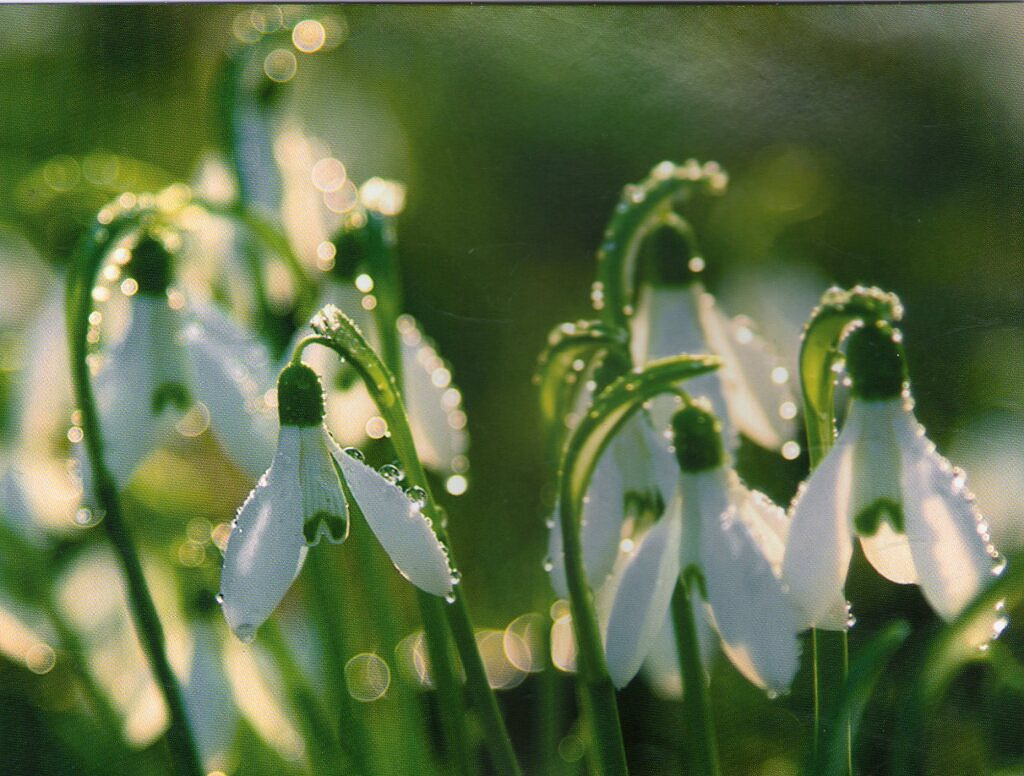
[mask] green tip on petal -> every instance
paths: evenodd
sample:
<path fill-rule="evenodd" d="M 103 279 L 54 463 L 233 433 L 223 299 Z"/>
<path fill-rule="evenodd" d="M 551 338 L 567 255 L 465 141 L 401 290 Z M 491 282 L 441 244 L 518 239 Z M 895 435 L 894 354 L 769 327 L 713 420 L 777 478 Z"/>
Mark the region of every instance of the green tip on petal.
<path fill-rule="evenodd" d="M 699 273 L 690 262 L 694 255 L 692 243 L 678 228 L 666 224 L 654 230 L 645 240 L 641 248 L 642 256 L 641 261 L 647 264 L 652 282 L 658 285 L 686 286 L 698 279 Z"/>
<path fill-rule="evenodd" d="M 851 389 L 853 394 L 861 398 L 871 400 L 884 400 L 900 396 L 907 381 L 906 366 L 897 333 L 886 324 L 868 324 L 849 334 L 847 346 L 847 367 L 852 383 Z"/>
<path fill-rule="evenodd" d="M 721 467 L 725 460 L 720 423 L 707 405 L 701 407 L 701 403 L 688 403 L 674 414 L 672 420 L 676 457 L 683 472 L 697 472 L 715 469 Z"/>
<path fill-rule="evenodd" d="M 132 252 L 131 258 L 127 265 L 126 271 L 138 284 L 138 293 L 156 296 L 163 296 L 173 279 L 173 264 L 171 255 L 159 240 L 149 236 L 144 236 Z"/>
<path fill-rule="evenodd" d="M 331 543 L 339 544 L 347 540 L 349 529 L 348 520 L 346 516 L 329 513 L 325 511 L 320 511 L 304 522 L 303 529 L 304 537 L 307 544 L 312 546 L 318 543 L 321 536 L 326 536 Z"/>
<path fill-rule="evenodd" d="M 168 406 L 172 406 L 183 412 L 189 409 L 192 402 L 188 391 L 182 383 L 168 382 L 160 385 L 154 392 L 152 399 L 152 407 L 155 414 L 160 415 Z"/>
<path fill-rule="evenodd" d="M 879 529 L 883 520 L 888 521 L 895 531 L 899 533 L 905 533 L 902 505 L 894 500 L 882 498 L 877 500 L 860 511 L 854 518 L 854 526 L 859 536 L 869 537 L 875 535 Z"/>
<path fill-rule="evenodd" d="M 316 426 L 322 422 L 324 415 L 324 403 L 323 390 L 318 374 L 303 363 L 293 363 L 284 369 L 278 379 L 278 407 L 281 426 Z"/>

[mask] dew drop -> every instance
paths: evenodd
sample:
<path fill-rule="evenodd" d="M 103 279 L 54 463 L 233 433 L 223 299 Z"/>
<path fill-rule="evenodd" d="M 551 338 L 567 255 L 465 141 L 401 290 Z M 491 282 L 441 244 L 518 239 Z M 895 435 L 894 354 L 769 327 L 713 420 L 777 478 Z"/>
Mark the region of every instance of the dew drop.
<path fill-rule="evenodd" d="M 544 571 L 549 573 L 553 570 L 554 566 L 553 561 L 549 558 L 545 558 L 543 562 L 543 567 Z"/>
<path fill-rule="evenodd" d="M 456 569 L 452 569 L 450 577 L 450 581 L 452 585 L 457 585 L 461 582 L 462 578 L 461 570 Z"/>
<path fill-rule="evenodd" d="M 218 605 L 223 605 L 224 601 L 224 597 L 223 593 L 219 592 L 215 595 L 215 600 Z"/>
<path fill-rule="evenodd" d="M 379 469 L 380 475 L 389 482 L 395 484 L 401 480 L 403 476 L 402 471 L 396 466 L 392 464 L 386 464 Z"/>
<path fill-rule="evenodd" d="M 352 458 L 358 461 L 365 461 L 365 456 L 362 451 L 355 447 L 347 447 L 343 449 L 345 453 Z"/>
<path fill-rule="evenodd" d="M 405 493 L 409 500 L 418 506 L 422 507 L 426 502 L 426 492 L 422 487 L 414 486 L 406 490 Z"/>
<path fill-rule="evenodd" d="M 444 601 L 448 604 L 452 604 L 456 601 L 456 596 L 454 592 L 448 592 L 444 597 Z"/>

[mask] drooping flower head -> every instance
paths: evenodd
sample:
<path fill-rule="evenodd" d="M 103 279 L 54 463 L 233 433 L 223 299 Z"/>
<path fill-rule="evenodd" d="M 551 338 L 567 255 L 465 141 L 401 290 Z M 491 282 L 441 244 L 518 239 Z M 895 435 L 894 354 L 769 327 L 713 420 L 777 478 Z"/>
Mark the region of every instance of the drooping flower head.
<path fill-rule="evenodd" d="M 264 470 L 272 452 L 276 423 L 265 393 L 272 384 L 268 355 L 262 345 L 213 305 L 186 298 L 173 287 L 173 258 L 161 240 L 144 233 L 133 247 L 118 248 L 111 276 L 124 277 L 119 288 L 127 297 L 128 323 L 119 339 L 109 348 L 93 381 L 104 445 L 105 463 L 120 486 L 126 484 L 140 464 L 172 433 L 186 411 L 201 404 L 214 436 L 232 459 L 254 477 Z M 77 455 L 87 505 L 91 505 L 91 473 L 80 444 Z M 96 322 L 102 321 L 102 313 L 96 313 Z"/>
<path fill-rule="evenodd" d="M 620 688 L 629 682 L 648 658 L 661 634 L 670 629 L 669 605 L 681 575 L 700 592 L 693 600 L 695 621 L 717 633 L 723 650 L 738 669 L 753 683 L 776 693 L 788 689 L 798 665 L 797 619 L 781 583 L 781 564 L 788 528 L 785 513 L 761 494 L 748 490 L 729 467 L 720 426 L 706 403 L 689 403 L 673 416 L 675 450 L 680 469 L 677 493 L 668 510 L 638 542 L 614 580 L 605 638 L 608 666 L 613 680 Z"/>
<path fill-rule="evenodd" d="M 842 628 L 847 626 L 844 588 L 855 536 L 868 559 L 878 572 L 895 583 L 919 584 L 931 607 L 946 620 L 959 614 L 1003 566 L 966 484 L 965 475 L 940 456 L 914 417 L 900 335 L 886 324 L 864 325 L 848 336 L 847 367 L 851 380 L 851 401 L 844 425 L 835 444 L 799 492 L 792 506 L 793 521 L 783 567 L 785 581 L 802 610 L 804 627 Z"/>
<path fill-rule="evenodd" d="M 401 574 L 420 589 L 438 596 L 450 595 L 454 581 L 445 548 L 437 538 L 419 503 L 388 479 L 362 462 L 358 451 L 344 452 L 323 425 L 324 413 L 323 390 L 318 375 L 305 364 L 293 363 L 283 370 L 278 381 L 278 404 L 280 429 L 274 461 L 240 509 L 226 546 L 220 595 L 226 620 L 239 639 L 252 640 L 258 627 L 271 615 L 300 571 L 309 548 L 326 536 L 331 543 L 342 543 L 348 535 L 349 505 L 341 484 L 342 478 L 373 532 Z"/>

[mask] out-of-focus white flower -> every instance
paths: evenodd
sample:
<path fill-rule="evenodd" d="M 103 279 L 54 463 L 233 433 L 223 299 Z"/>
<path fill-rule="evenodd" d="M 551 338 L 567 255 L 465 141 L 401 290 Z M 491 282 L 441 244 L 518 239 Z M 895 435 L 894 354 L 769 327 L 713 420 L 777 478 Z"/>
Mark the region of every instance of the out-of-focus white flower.
<path fill-rule="evenodd" d="M 707 606 L 703 617 L 718 634 L 723 649 L 735 666 L 754 684 L 775 693 L 787 690 L 798 667 L 797 617 L 782 587 L 781 565 L 788 528 L 786 514 L 761 494 L 748 490 L 731 470 L 723 453 L 720 427 L 705 407 L 690 404 L 674 415 L 677 451 L 681 468 L 677 495 L 664 515 L 639 539 L 613 583 L 614 593 L 610 596 L 605 641 L 609 671 L 616 686 L 622 687 L 636 675 L 665 627 L 671 600 L 681 573 L 693 589 L 698 587 Z"/>
<path fill-rule="evenodd" d="M 278 382 L 278 403 L 281 426 L 274 461 L 240 509 L 226 547 L 220 595 L 227 623 L 240 639 L 249 640 L 278 605 L 299 572 L 309 548 L 326 535 L 331 542 L 341 542 L 347 537 L 349 511 L 339 474 L 376 537 L 401 574 L 420 589 L 437 596 L 449 596 L 455 582 L 446 551 L 423 512 L 420 501 L 409 496 L 393 482 L 338 446 L 324 426 L 323 389 L 315 372 L 303 363 L 286 366 Z"/>
<path fill-rule="evenodd" d="M 129 321 L 121 337 L 113 344 L 92 380 L 104 445 L 105 462 L 118 484 L 125 485 L 141 462 L 172 433 L 190 406 L 203 415 L 220 444 L 242 469 L 257 477 L 272 456 L 276 419 L 266 395 L 273 382 L 269 359 L 263 347 L 216 307 L 199 302 L 187 304 L 181 295 L 169 289 L 169 257 L 164 248 L 152 238 L 143 238 L 133 251 L 126 267 L 130 290 Z M 90 470 L 81 445 L 77 452 L 88 504 L 91 499 Z"/>
<path fill-rule="evenodd" d="M 867 326 L 852 333 L 848 341 L 847 367 L 852 380 L 850 410 L 838 439 L 796 497 L 792 506 L 793 521 L 783 567 L 785 581 L 803 613 L 803 627 L 846 628 L 845 617 L 835 617 L 846 609 L 844 589 L 855 536 L 859 537 L 865 555 L 878 572 L 895 583 L 920 585 L 929 603 L 942 618 L 952 619 L 968 605 L 1002 567 L 985 525 L 965 484 L 965 476 L 938 454 L 913 415 L 898 336 L 885 327 Z"/>
<path fill-rule="evenodd" d="M 634 362 L 641 365 L 655 359 L 687 353 L 710 353 L 723 359 L 720 370 L 688 380 L 685 388 L 692 397 L 706 397 L 721 420 L 731 447 L 735 446 L 740 433 L 768 450 L 783 450 L 785 457 L 794 458 L 800 449 L 795 446 L 797 405 L 789 387 L 790 373 L 757 333 L 753 322 L 742 316 L 730 319 L 721 311 L 712 295 L 704 290 L 694 271 L 685 283 L 646 283 L 640 287 L 636 312 L 630 321 L 632 333 L 631 344 Z M 651 412 L 656 428 L 666 428 L 675 408 L 670 396 L 655 399 Z"/>

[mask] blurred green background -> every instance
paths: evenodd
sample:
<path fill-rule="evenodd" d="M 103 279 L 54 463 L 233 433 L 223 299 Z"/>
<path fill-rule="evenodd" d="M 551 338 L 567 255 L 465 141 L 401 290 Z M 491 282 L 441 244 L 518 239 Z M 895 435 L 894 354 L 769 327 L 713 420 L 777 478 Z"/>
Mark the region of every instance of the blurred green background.
<path fill-rule="evenodd" d="M 530 376 L 549 328 L 564 320 L 587 317 L 596 245 L 622 185 L 640 179 L 660 159 L 717 159 L 731 175 L 728 195 L 684 208 L 702 241 L 708 287 L 722 297 L 730 313 L 750 313 L 792 359 L 800 324 L 828 284 L 872 283 L 899 293 L 907 309 L 904 328 L 918 417 L 952 462 L 964 466 L 1001 549 L 1024 546 L 1024 133 L 1024 8 L 1012 5 L 937 6 L 783 7 L 739 6 L 465 7 L 347 6 L 333 10 L 350 32 L 340 47 L 303 59 L 282 108 L 329 144 L 357 182 L 375 174 L 401 179 L 409 188 L 399 233 L 407 308 L 439 343 L 464 394 L 472 441 L 473 488 L 450 506 L 452 534 L 477 625 L 498 628 L 550 597 L 540 563 L 546 548 L 543 496 L 550 483 Z M 22 6 L 0 8 L 0 216 L 7 250 L 0 253 L 4 385 L 32 350 L 15 346 L 73 244 L 75 219 L 58 208 L 42 208 L 21 181 L 54 154 L 81 155 L 99 149 L 139 159 L 185 181 L 217 143 L 213 79 L 244 6 L 139 6 L 121 7 Z M 738 678 L 724 678 L 722 737 L 735 773 L 790 773 L 800 702 L 771 707 Z M 674 750 L 654 721 L 669 713 L 634 684 L 623 699 L 637 767 L 670 767 Z M 927 618 L 915 591 L 896 590 L 856 568 L 867 617 L 889 600 L 918 621 Z M 967 735 L 951 756 L 971 774 L 974 739 Z M 766 484 L 784 499 L 795 482 Z M 35 249 L 15 248 L 17 233 L 28 237 Z M 884 737 L 884 703 L 876 735 Z"/>

